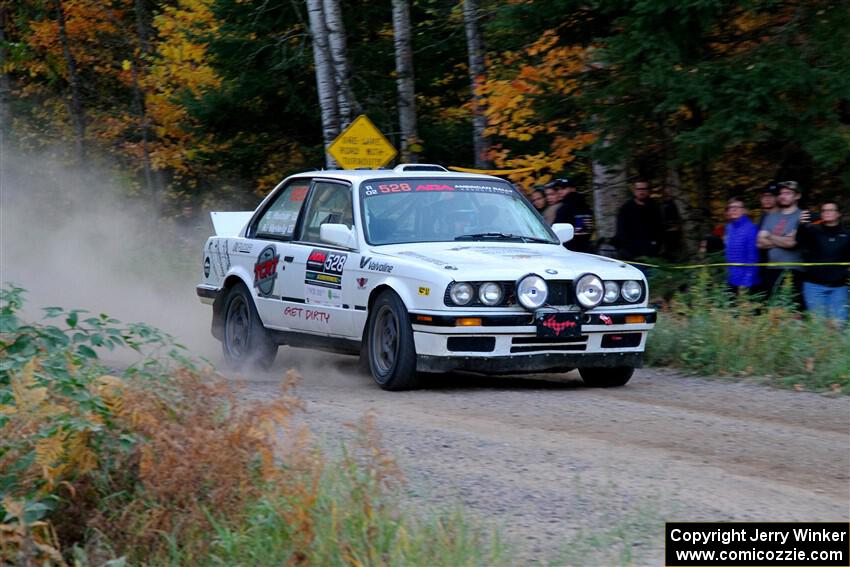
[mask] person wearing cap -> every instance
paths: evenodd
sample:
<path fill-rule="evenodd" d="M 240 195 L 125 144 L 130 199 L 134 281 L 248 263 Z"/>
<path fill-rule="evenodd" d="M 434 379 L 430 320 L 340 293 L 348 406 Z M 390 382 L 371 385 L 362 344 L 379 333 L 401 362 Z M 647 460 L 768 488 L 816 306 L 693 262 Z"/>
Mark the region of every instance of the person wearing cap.
<path fill-rule="evenodd" d="M 618 212 L 615 242 L 621 259 L 631 260 L 641 257 L 658 257 L 663 236 L 663 222 L 659 208 L 649 197 L 649 184 L 646 180 L 640 179 L 634 183 L 633 190 L 634 198 L 625 203 Z"/>
<path fill-rule="evenodd" d="M 798 238 L 806 262 L 830 264 L 850 263 L 850 231 L 840 223 L 841 213 L 839 204 L 834 201 L 825 201 L 821 207 L 821 223 L 812 225 L 804 214 L 798 233 Z M 808 309 L 813 313 L 846 324 L 848 317 L 848 280 L 850 273 L 847 266 L 835 265 L 811 266 L 807 269 L 803 286 L 803 294 Z"/>
<path fill-rule="evenodd" d="M 770 297 L 775 294 L 786 274 L 790 274 L 792 278 L 794 301 L 800 309 L 804 309 L 802 294 L 803 266 L 793 264 L 802 263 L 802 256 L 797 244 L 796 236 L 802 213 L 797 204 L 801 196 L 799 185 L 796 181 L 779 182 L 777 201 L 778 211 L 770 213 L 763 219 L 758 234 L 757 247 L 767 251 L 768 262 L 790 264 L 782 266 L 768 266 L 765 272 L 765 287 Z"/>
<path fill-rule="evenodd" d="M 565 188 L 566 186 L 565 180 L 561 179 L 557 179 L 544 185 L 547 206 L 542 213 L 545 221 L 550 225 L 554 224 L 557 212 L 561 206 L 563 198 L 566 194 Z"/>
<path fill-rule="evenodd" d="M 562 223 L 572 224 L 574 228 L 574 238 L 565 244 L 566 249 L 581 252 L 591 252 L 591 238 L 593 226 L 593 219 L 591 211 L 585 200 L 584 196 L 579 193 L 574 183 L 568 179 L 558 179 L 560 184 L 564 191 L 564 195 L 561 204 L 556 213 L 553 224 Z"/>

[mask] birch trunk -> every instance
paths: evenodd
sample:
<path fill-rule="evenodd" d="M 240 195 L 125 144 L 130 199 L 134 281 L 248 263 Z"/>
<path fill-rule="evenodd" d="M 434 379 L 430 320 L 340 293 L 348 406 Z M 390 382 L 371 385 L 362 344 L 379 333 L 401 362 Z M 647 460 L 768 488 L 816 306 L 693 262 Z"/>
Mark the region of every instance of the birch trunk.
<path fill-rule="evenodd" d="M 2 142 L 5 135 L 11 128 L 11 113 L 9 107 L 9 101 L 11 94 L 11 89 L 9 76 L 5 69 L 6 68 L 7 52 L 5 46 L 5 32 L 7 24 L 8 12 L 4 2 L 0 6 L 0 142 Z"/>
<path fill-rule="evenodd" d="M 626 202 L 628 191 L 625 166 L 621 165 L 607 165 L 594 161 L 592 166 L 594 212 L 594 222 L 598 239 L 612 239 L 616 232 L 616 221 L 619 208 Z"/>
<path fill-rule="evenodd" d="M 471 83 L 472 97 L 473 127 L 473 146 L 475 157 L 475 167 L 480 168 L 487 168 L 491 165 L 484 155 L 490 144 L 484 133 L 487 123 L 484 111 L 483 99 L 479 93 L 479 85 L 483 83 L 486 76 L 483 42 L 482 42 L 479 24 L 479 12 L 478 0 L 462 0 L 462 4 L 468 48 L 469 70 Z"/>
<path fill-rule="evenodd" d="M 355 114 L 359 114 L 359 106 L 355 100 L 351 86 L 351 72 L 347 54 L 347 40 L 338 0 L 323 0 L 323 5 L 328 41 L 329 53 L 332 63 L 336 92 L 339 117 L 339 131 L 343 130 L 351 123 Z"/>
<path fill-rule="evenodd" d="M 86 120 L 82 103 L 80 83 L 75 60 L 71 52 L 65 24 L 65 18 L 61 0 L 53 0 L 53 4 L 56 11 L 56 18 L 59 30 L 59 37 L 68 74 L 68 82 L 70 90 L 71 99 L 69 107 L 69 111 L 75 132 L 75 148 L 79 163 L 82 167 L 86 161 L 85 138 Z"/>
<path fill-rule="evenodd" d="M 145 71 L 144 57 L 150 53 L 150 45 L 148 39 L 147 19 L 145 11 L 144 0 L 135 0 L 134 6 L 137 36 L 139 44 L 139 52 L 132 65 L 132 73 L 134 106 L 139 120 L 142 141 L 143 169 L 147 192 L 153 197 L 158 210 L 161 210 L 161 192 L 159 187 L 155 186 L 153 177 L 149 143 L 150 139 L 150 121 L 146 113 L 145 93 L 142 87 L 139 75 L 144 75 Z"/>
<path fill-rule="evenodd" d="M 318 94 L 321 111 L 321 115 L 326 164 L 327 168 L 334 168 L 336 164 L 332 157 L 327 152 L 327 147 L 340 134 L 339 121 L 339 113 L 337 92 L 332 61 L 330 55 L 328 41 L 328 31 L 326 26 L 322 0 L 306 0 L 312 42 Z"/>
<path fill-rule="evenodd" d="M 418 160 L 418 152 L 410 148 L 418 146 L 417 119 L 415 101 L 415 92 L 409 6 L 408 0 L 393 0 L 393 19 L 399 114 L 399 120 L 401 135 L 401 161 L 415 164 Z"/>

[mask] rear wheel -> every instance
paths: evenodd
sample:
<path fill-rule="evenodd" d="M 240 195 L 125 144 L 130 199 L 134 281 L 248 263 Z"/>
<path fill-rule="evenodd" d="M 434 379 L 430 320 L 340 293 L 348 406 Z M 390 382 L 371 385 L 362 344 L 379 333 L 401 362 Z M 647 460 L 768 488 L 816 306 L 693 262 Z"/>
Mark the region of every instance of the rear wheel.
<path fill-rule="evenodd" d="M 613 368 L 580 368 L 579 372 L 585 384 L 590 387 L 600 387 L 604 388 L 613 387 L 619 387 L 625 385 L 630 379 L 634 372 L 634 367 L 615 367 Z"/>
<path fill-rule="evenodd" d="M 278 345 L 274 343 L 261 322 L 252 297 L 247 287 L 241 282 L 231 288 L 224 303 L 224 319 L 222 343 L 224 357 L 228 365 L 235 369 L 239 369 L 254 365 L 267 370 L 272 366 L 278 350 Z"/>
<path fill-rule="evenodd" d="M 386 291 L 378 296 L 371 310 L 368 325 L 366 352 L 372 377 L 381 388 L 395 391 L 415 388 L 419 386 L 419 378 L 416 371 L 416 355 L 412 329 L 408 316 L 408 312 L 400 298 L 394 292 Z"/>

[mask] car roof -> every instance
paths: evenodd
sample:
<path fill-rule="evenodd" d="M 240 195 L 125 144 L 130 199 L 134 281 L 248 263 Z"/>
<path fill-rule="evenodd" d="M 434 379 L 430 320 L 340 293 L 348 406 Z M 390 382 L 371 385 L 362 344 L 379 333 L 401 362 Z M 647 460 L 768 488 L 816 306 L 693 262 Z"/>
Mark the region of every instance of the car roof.
<path fill-rule="evenodd" d="M 391 169 L 359 169 L 357 170 L 316 170 L 298 173 L 292 176 L 293 178 L 302 177 L 327 177 L 346 180 L 356 184 L 368 179 L 402 178 L 447 179 L 481 179 L 496 180 L 510 183 L 501 178 L 484 174 L 474 174 L 451 171 L 395 171 Z"/>

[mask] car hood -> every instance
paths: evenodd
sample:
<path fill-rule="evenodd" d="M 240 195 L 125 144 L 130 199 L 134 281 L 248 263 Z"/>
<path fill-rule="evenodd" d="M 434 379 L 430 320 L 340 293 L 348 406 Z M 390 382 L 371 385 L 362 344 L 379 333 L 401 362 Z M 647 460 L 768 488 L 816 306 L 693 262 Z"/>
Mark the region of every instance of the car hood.
<path fill-rule="evenodd" d="M 571 279 L 588 272 L 596 274 L 604 279 L 644 279 L 642 273 L 635 268 L 620 261 L 600 256 L 569 251 L 561 246 L 540 244 L 492 242 L 439 242 L 435 243 L 408 244 L 377 247 L 373 252 L 444 270 L 456 281 L 461 279 L 478 280 L 486 279 L 513 280 L 529 273 L 537 273 L 547 279 Z"/>

